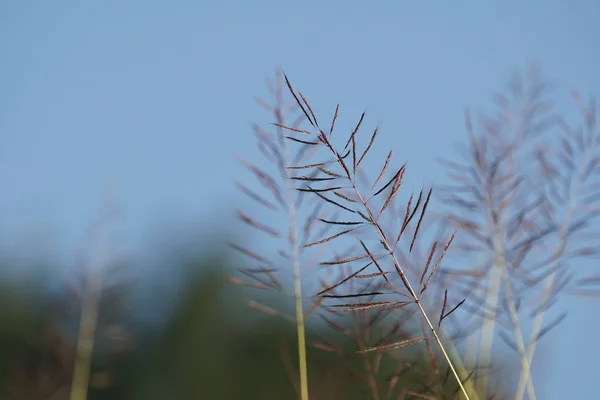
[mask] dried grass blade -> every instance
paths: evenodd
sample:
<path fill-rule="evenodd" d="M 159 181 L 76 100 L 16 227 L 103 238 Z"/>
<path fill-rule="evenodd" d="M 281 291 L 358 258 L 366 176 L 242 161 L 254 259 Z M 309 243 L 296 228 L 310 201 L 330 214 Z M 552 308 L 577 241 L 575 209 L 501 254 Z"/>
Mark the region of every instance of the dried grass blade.
<path fill-rule="evenodd" d="M 276 211 L 280 209 L 274 204 L 265 199 L 236 180 L 234 183 L 235 183 L 236 187 L 246 195 L 260 204 L 270 209 Z"/>
<path fill-rule="evenodd" d="M 373 221 L 367 216 L 359 210 L 356 210 L 356 213 L 360 216 L 368 223 L 373 223 Z"/>
<path fill-rule="evenodd" d="M 402 308 L 414 303 L 414 301 L 408 301 L 404 302 L 398 302 L 398 304 L 393 306 L 380 309 L 379 311 L 383 313 L 383 312 L 387 312 L 392 311 L 397 309 Z"/>
<path fill-rule="evenodd" d="M 409 249 L 409 253 L 412 252 L 416 239 L 420 229 L 421 224 L 425 214 L 427 207 L 429 203 L 432 192 L 431 188 L 428 193 L 428 195 L 422 209 L 420 217 L 415 230 L 411 244 Z"/>
<path fill-rule="evenodd" d="M 317 205 L 313 208 L 311 213 L 307 219 L 305 221 L 303 228 L 303 237 L 301 243 L 306 243 L 311 232 L 313 227 L 314 227 L 317 216 L 320 213 L 322 206 L 323 203 L 317 203 Z"/>
<path fill-rule="evenodd" d="M 356 141 L 354 137 L 352 137 L 352 153 L 353 171 L 353 175 L 356 175 L 357 158 L 356 157 Z"/>
<path fill-rule="evenodd" d="M 535 339 L 537 341 L 539 340 L 546 334 L 560 323 L 567 316 L 567 312 L 566 311 L 562 313 L 554 320 L 554 321 L 548 324 L 545 328 L 541 329 Z"/>
<path fill-rule="evenodd" d="M 391 284 L 389 280 L 377 261 L 376 258 L 370 251 L 362 240 L 358 240 L 363 248 L 372 261 L 376 266 L 378 270 L 382 275 L 388 285 L 392 285 Z"/>
<path fill-rule="evenodd" d="M 346 174 L 346 176 L 349 180 L 351 179 L 351 175 L 349 170 L 344 160 L 346 158 L 349 153 L 349 152 L 345 155 L 344 156 L 340 156 L 339 153 L 336 152 L 334 153 L 337 159 L 338 163 L 342 168 Z"/>
<path fill-rule="evenodd" d="M 315 182 L 330 181 L 335 179 L 337 178 L 320 178 L 308 176 L 296 176 L 289 179 L 293 180 L 304 181 Z"/>
<path fill-rule="evenodd" d="M 383 301 L 381 302 L 362 303 L 348 304 L 339 304 L 333 305 L 328 308 L 328 311 L 335 313 L 359 311 L 374 308 L 396 304 L 401 303 L 396 301 Z"/>
<path fill-rule="evenodd" d="M 324 200 L 329 203 L 337 206 L 347 211 L 354 213 L 356 213 L 356 211 L 349 208 L 337 202 L 326 197 L 320 193 L 315 191 L 309 186 L 308 188 L 312 190 L 311 191 Z"/>
<path fill-rule="evenodd" d="M 316 189 L 312 188 L 308 189 L 309 188 L 298 188 L 297 190 L 301 192 L 318 193 L 333 191 L 340 189 L 342 189 L 342 187 L 331 187 L 329 188 Z"/>
<path fill-rule="evenodd" d="M 408 339 L 390 344 L 376 346 L 367 348 L 357 352 L 360 353 L 365 353 L 369 352 L 386 350 L 403 348 L 415 345 L 429 339 L 426 337 L 419 337 Z"/>
<path fill-rule="evenodd" d="M 296 102 L 306 117 L 310 124 L 314 127 L 316 127 L 315 123 L 311 118 L 304 107 L 302 103 L 301 103 L 292 87 L 292 86 L 286 74 L 284 73 L 283 73 L 286 84 L 290 92 L 296 101 Z"/>
<path fill-rule="evenodd" d="M 264 273 L 266 274 L 279 271 L 275 268 L 270 268 L 260 267 L 258 268 L 249 268 L 245 269 L 245 271 L 253 274 L 258 273 Z"/>
<path fill-rule="evenodd" d="M 334 352 L 340 354 L 344 354 L 344 351 L 340 348 L 336 346 L 316 342 L 312 344 L 312 348 L 313 347 L 320 350 L 328 352 Z"/>
<path fill-rule="evenodd" d="M 356 275 L 355 278 L 360 279 L 368 279 L 379 276 L 384 276 L 390 273 L 389 271 L 387 272 L 380 272 L 368 274 Z"/>
<path fill-rule="evenodd" d="M 295 319 L 290 316 L 270 307 L 261 304 L 257 302 L 251 300 L 247 300 L 247 305 L 251 308 L 255 309 L 266 314 L 271 315 L 282 317 L 290 321 L 295 323 Z"/>
<path fill-rule="evenodd" d="M 316 126 L 319 127 L 319 125 L 316 117 L 310 105 L 304 95 L 300 92 L 298 92 L 298 93 L 302 99 L 309 111 L 314 121 Z"/>
<path fill-rule="evenodd" d="M 307 145 L 314 145 L 312 146 L 320 145 L 320 143 L 319 142 L 309 141 L 298 139 L 291 136 L 286 136 L 284 137 L 295 142 Z"/>
<path fill-rule="evenodd" d="M 315 310 L 321 306 L 323 299 L 321 298 L 317 298 L 316 301 L 314 301 L 310 308 L 305 312 L 304 313 L 304 318 L 307 319 Z"/>
<path fill-rule="evenodd" d="M 307 160 L 311 159 L 314 155 L 320 148 L 319 146 L 313 146 L 309 145 L 307 146 L 300 146 L 298 150 L 293 158 L 291 165 L 294 165 L 304 161 Z"/>
<path fill-rule="evenodd" d="M 434 254 L 437 248 L 437 240 L 433 245 L 429 255 L 427 261 L 420 279 L 420 285 L 422 285 L 425 276 L 428 271 L 430 265 Z"/>
<path fill-rule="evenodd" d="M 236 277 L 229 277 L 228 280 L 232 283 L 237 285 L 244 286 L 257 289 L 270 290 L 272 290 L 272 286 L 263 284 L 256 283 L 254 282 L 244 281 Z"/>
<path fill-rule="evenodd" d="M 353 298 L 357 297 L 374 296 L 376 295 L 389 294 L 387 293 L 376 291 L 373 292 L 368 292 L 352 294 L 342 295 L 324 295 L 321 297 L 330 298 L 340 299 L 343 298 Z"/>
<path fill-rule="evenodd" d="M 297 128 L 288 126 L 277 123 L 272 123 L 270 124 L 280 128 L 294 132 L 310 135 L 313 134 L 309 131 L 304 130 Z"/>
<path fill-rule="evenodd" d="M 350 143 L 351 143 L 359 129 L 361 125 L 366 114 L 366 112 L 363 112 L 357 124 L 351 134 L 349 138 L 344 147 L 344 151 L 346 151 L 347 150 Z"/>
<path fill-rule="evenodd" d="M 375 187 L 379 182 L 382 178 L 386 171 L 392 156 L 392 150 L 390 150 L 388 154 L 384 164 L 379 174 L 372 187 L 372 189 L 373 191 Z"/>
<path fill-rule="evenodd" d="M 411 221 L 412 219 L 415 215 L 418 209 L 422 199 L 423 191 L 421 190 L 418 197 L 417 202 L 414 208 L 411 213 L 411 206 L 413 198 L 412 194 L 407 204 L 407 207 L 404 220 L 401 229 L 397 238 L 397 242 L 399 241 L 406 228 Z"/>
<path fill-rule="evenodd" d="M 279 280 L 277 279 L 273 273 L 278 271 L 277 269 L 273 268 L 260 267 L 257 269 L 247 269 L 248 272 L 255 273 L 263 273 L 268 276 L 272 283 L 279 289 L 283 287 Z"/>
<path fill-rule="evenodd" d="M 348 335 L 352 333 L 352 331 L 348 329 L 347 329 L 340 325 L 334 322 L 330 319 L 323 315 L 319 315 L 325 322 L 329 327 L 343 334 L 344 334 Z"/>
<path fill-rule="evenodd" d="M 234 249 L 245 255 L 263 263 L 268 265 L 272 265 L 272 262 L 265 258 L 260 256 L 257 254 L 245 248 L 234 243 L 229 242 L 228 245 Z"/>
<path fill-rule="evenodd" d="M 281 235 L 278 231 L 271 227 L 265 224 L 259 222 L 253 219 L 239 209 L 237 211 L 238 215 L 243 221 L 251 226 L 268 234 L 272 237 L 277 238 L 281 237 Z"/>
<path fill-rule="evenodd" d="M 332 176 L 338 178 L 343 178 L 343 176 L 339 174 L 333 172 L 325 169 L 323 168 L 317 168 L 319 171 L 327 175 Z"/>
<path fill-rule="evenodd" d="M 241 273 L 263 285 L 270 287 L 272 289 L 277 290 L 281 289 L 281 286 L 271 282 L 265 280 L 261 277 L 256 274 L 244 269 L 238 269 Z"/>
<path fill-rule="evenodd" d="M 340 232 L 328 237 L 321 240 L 304 245 L 303 244 L 303 248 L 311 247 L 317 245 L 325 243 L 330 241 L 339 237 L 355 230 L 357 228 L 354 228 Z"/>
<path fill-rule="evenodd" d="M 240 163 L 254 174 L 262 185 L 267 189 L 272 192 L 277 201 L 284 207 L 286 207 L 286 203 L 276 182 L 271 176 L 257 167 L 241 158 L 238 158 Z"/>
<path fill-rule="evenodd" d="M 340 259 L 331 261 L 325 261 L 320 263 L 320 265 L 337 265 L 346 264 L 355 261 L 364 259 L 368 257 L 368 255 L 360 255 L 362 256 L 357 256 L 344 259 Z"/>
<path fill-rule="evenodd" d="M 457 232 L 453 232 L 453 233 L 448 241 L 445 245 L 443 250 L 438 259 L 433 269 L 426 282 L 423 286 L 420 292 L 421 295 L 426 289 L 432 278 L 439 268 L 444 257 L 447 251 L 455 237 Z"/>
<path fill-rule="evenodd" d="M 353 203 L 357 203 L 358 201 L 351 198 L 345 195 L 340 192 L 336 191 L 334 191 L 334 195 L 335 195 L 349 202 Z"/>
<path fill-rule="evenodd" d="M 374 142 L 376 136 L 378 132 L 379 127 L 376 127 L 366 148 L 359 159 L 357 163 L 357 166 L 359 166 L 363 159 L 366 155 Z"/>
<path fill-rule="evenodd" d="M 353 273 L 349 275 L 335 284 L 324 289 L 316 294 L 316 296 L 322 296 L 323 294 L 328 292 L 340 286 L 356 276 L 366 269 L 371 265 L 372 265 L 372 261 Z"/>
<path fill-rule="evenodd" d="M 394 182 L 391 193 L 390 194 L 386 200 L 380 211 L 380 214 L 382 214 L 392 202 L 395 197 L 399 191 L 400 187 L 401 187 L 404 173 L 404 169 L 402 169 L 402 172 L 397 178 Z"/>
<path fill-rule="evenodd" d="M 450 315 L 455 311 L 462 305 L 465 303 L 466 299 L 466 298 L 462 300 L 454 307 L 448 312 L 444 314 L 442 314 L 442 316 L 439 322 L 438 326 L 441 324 L 442 320 L 449 316 Z"/>
<path fill-rule="evenodd" d="M 331 136 L 337 119 L 339 110 L 339 104 L 337 104 L 336 107 L 335 111 L 331 124 L 329 132 L 329 136 Z"/>
<path fill-rule="evenodd" d="M 445 311 L 447 304 L 447 299 L 448 291 L 447 288 L 444 292 L 444 295 L 442 307 L 440 314 L 440 317 L 437 326 L 439 328 L 441 324 Z"/>
<path fill-rule="evenodd" d="M 364 222 L 350 221 L 333 221 L 320 218 L 318 220 L 324 223 L 336 225 L 360 225 L 365 224 Z"/>
<path fill-rule="evenodd" d="M 286 167 L 286 169 L 291 170 L 308 169 L 309 168 L 320 167 L 327 164 L 324 162 L 319 163 L 311 164 L 299 166 L 290 166 Z"/>
<path fill-rule="evenodd" d="M 405 169 L 406 165 L 405 163 L 396 173 L 393 177 L 393 178 L 388 181 L 384 186 L 375 193 L 374 192 L 373 197 L 377 196 L 378 195 L 383 192 L 386 188 L 394 182 L 401 173 L 402 175 Z"/>

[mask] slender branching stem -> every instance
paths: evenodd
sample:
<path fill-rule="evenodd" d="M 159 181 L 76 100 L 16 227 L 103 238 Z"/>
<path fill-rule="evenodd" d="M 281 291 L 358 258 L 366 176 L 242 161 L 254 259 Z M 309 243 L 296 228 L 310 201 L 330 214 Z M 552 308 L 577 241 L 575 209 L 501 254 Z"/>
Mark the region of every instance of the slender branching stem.
<path fill-rule="evenodd" d="M 509 313 L 509 314 L 513 328 L 515 338 L 519 353 L 521 357 L 521 364 L 522 371 L 528 371 L 527 387 L 529 398 L 530 400 L 534 400 L 536 399 L 534 387 L 530 375 L 530 361 L 527 354 L 523 338 L 523 334 L 519 323 L 518 314 L 517 310 L 516 310 L 512 287 L 505 264 L 503 263 L 504 267 L 503 272 L 503 278 Z"/>
<path fill-rule="evenodd" d="M 390 254 L 396 269 L 405 285 L 410 295 L 418 306 L 419 310 L 432 334 L 461 390 L 466 400 L 470 400 L 469 394 L 468 394 L 456 369 L 434 327 L 427 313 L 423 307 L 417 294 L 408 279 L 385 235 L 382 229 L 376 222 L 376 220 L 370 208 L 352 180 L 350 179 L 353 188 L 363 206 L 377 231 L 385 250 Z"/>
<path fill-rule="evenodd" d="M 584 169 L 588 163 L 590 158 L 590 152 L 595 149 L 596 141 L 596 137 L 593 133 L 593 127 L 592 125 L 590 137 L 591 141 L 590 146 L 585 146 L 580 165 L 577 172 L 577 178 L 573 187 L 569 194 L 568 205 L 563 221 L 560 232 L 560 240 L 557 245 L 553 261 L 550 266 L 550 270 L 552 271 L 546 279 L 540 304 L 545 304 L 549 301 L 552 291 L 556 274 L 556 269 L 566 249 L 566 241 L 576 204 L 576 201 L 579 195 L 583 181 Z M 526 358 L 530 363 L 533 358 L 537 343 L 537 339 L 542 329 L 545 314 L 545 310 L 538 312 L 534 320 L 529 342 L 527 347 Z M 520 376 L 515 397 L 515 400 L 522 400 L 524 395 L 524 389 L 525 383 L 530 381 L 530 373 L 529 369 L 523 369 Z"/>
<path fill-rule="evenodd" d="M 297 335 L 299 372 L 300 378 L 300 396 L 301 400 L 309 400 L 308 386 L 305 328 L 301 277 L 297 222 L 295 204 L 295 189 L 288 173 L 286 180 L 288 199 L 288 209 L 290 224 L 290 240 L 293 262 L 294 293 L 296 320 Z M 289 150 L 287 145 L 284 141 L 284 153 L 285 161 L 287 164 L 289 157 Z"/>
<path fill-rule="evenodd" d="M 501 283 L 504 283 L 505 293 L 507 300 L 509 315 L 513 329 L 514 338 L 521 358 L 522 370 L 530 370 L 530 363 L 527 357 L 522 331 L 520 327 L 518 315 L 513 294 L 512 285 L 510 281 L 508 268 L 504 256 L 504 248 L 501 240 L 499 236 L 499 223 L 489 215 L 493 231 L 492 240 L 494 248 L 495 258 L 494 268 L 500 268 L 500 279 L 496 280 L 492 280 L 489 294 L 494 305 L 493 312 L 494 317 L 498 304 L 498 295 Z M 484 332 L 486 336 L 482 336 L 482 346 L 489 346 L 483 353 L 483 358 L 479 360 L 489 364 L 492 345 L 492 339 L 495 323 L 495 318 L 484 321 Z M 527 382 L 528 395 L 531 400 L 536 400 L 533 384 L 529 378 Z M 487 392 L 488 380 L 485 376 L 482 383 L 485 395 Z M 486 202 L 488 206 L 488 210 L 492 210 L 492 202 L 490 198 L 486 198 Z"/>
<path fill-rule="evenodd" d="M 537 342 L 537 337 L 541 331 L 545 313 L 545 311 L 540 311 L 534 319 L 529 343 L 527 347 L 526 357 L 530 364 L 533 358 Z M 526 383 L 531 381 L 529 368 L 523 368 L 521 372 L 515 396 L 515 400 L 522 400 L 524 395 Z M 554 285 L 555 272 L 553 271 L 546 280 L 540 304 L 546 304 L 550 298 L 552 291 L 553 283 Z M 557 252 L 561 252 L 560 253 L 551 267 L 551 268 L 555 268 L 555 264 L 564 250 L 564 242 L 559 248 Z"/>

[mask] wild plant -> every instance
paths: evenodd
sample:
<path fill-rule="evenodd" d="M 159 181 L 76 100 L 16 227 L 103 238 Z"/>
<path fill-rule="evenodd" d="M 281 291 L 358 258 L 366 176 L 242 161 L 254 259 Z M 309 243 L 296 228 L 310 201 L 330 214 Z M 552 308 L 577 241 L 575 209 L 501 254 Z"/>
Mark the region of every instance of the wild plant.
<path fill-rule="evenodd" d="M 404 240 L 412 253 L 433 191 L 421 191 L 418 196 L 411 197 L 403 208 L 403 216 L 394 227 L 384 223 L 396 205 L 406 168 L 406 164 L 392 171 L 392 177 L 385 175 L 391 168 L 392 151 L 383 161 L 376 178 L 371 182 L 362 169 L 379 130 L 373 131 L 366 146 L 358 150 L 358 134 L 365 117 L 364 113 L 341 147 L 336 147 L 334 131 L 338 116 L 339 104 L 326 131 L 322 129 L 313 110 L 302 93 L 295 91 L 285 75 L 283 79 L 293 99 L 292 106 L 281 108 L 283 93 L 282 77 L 279 73 L 278 85 L 272 93 L 276 100 L 276 107 L 258 102 L 274 115 L 275 136 L 255 125 L 260 150 L 266 158 L 277 166 L 279 174 L 276 178 L 247 161 L 241 161 L 271 194 L 274 200 L 262 197 L 239 182 L 235 183 L 245 194 L 266 208 L 286 211 L 290 222 L 288 241 L 290 253 L 280 249 L 279 254 L 293 265 L 301 390 L 301 398 L 308 398 L 305 367 L 304 313 L 300 280 L 300 253 L 306 249 L 323 247 L 318 259 L 320 267 L 340 269 L 341 274 L 334 283 L 323 281 L 325 286 L 315 297 L 316 301 L 307 313 L 322 305 L 330 313 L 349 312 L 353 317 L 353 335 L 367 372 L 367 382 L 372 398 L 379 399 L 381 390 L 376 378 L 383 352 L 433 340 L 448 365 L 447 375 L 453 376 L 459 390 L 469 399 L 463 383 L 467 373 L 463 370 L 461 378 L 438 334 L 440 323 L 461 304 L 441 303 L 433 316 L 421 301 L 454 237 L 450 235 L 442 245 L 433 244 L 427 262 L 422 265 L 418 276 L 409 273 L 397 255 L 398 243 Z M 248 283 L 234 277 L 234 282 L 265 289 L 282 290 L 283 286 L 274 274 L 280 272 L 273 261 L 246 248 L 233 244 L 234 248 L 263 265 L 241 271 L 253 280 Z M 401 335 L 399 323 L 377 329 L 378 341 L 373 345 L 368 344 L 371 334 L 376 328 L 376 322 L 392 312 L 413 307 L 425 324 L 425 331 L 419 337 L 407 338 Z M 303 240 L 298 239 L 297 207 L 305 193 L 318 201 L 305 222 Z M 238 211 L 240 218 L 249 225 L 275 238 L 282 236 L 277 230 Z M 325 246 L 345 241 L 349 245 L 340 255 L 335 245 L 330 248 L 335 257 L 324 260 Z M 286 122 L 284 111 L 298 108 L 302 113 L 291 124 Z M 272 314 L 287 315 L 251 301 L 250 305 Z M 397 376 L 389 377 L 387 392 L 392 394 L 399 376 L 399 371 Z M 326 324 L 342 332 L 347 329 L 324 316 Z M 291 146 L 300 146 L 294 158 L 289 157 Z M 312 131 L 301 129 L 299 124 L 307 121 Z M 332 350 L 331 346 L 323 343 L 315 345 L 325 350 Z M 349 294 L 339 294 L 343 288 L 350 288 Z M 311 161 L 316 155 L 321 155 L 324 159 Z M 314 235 L 313 226 L 322 228 Z M 365 316 L 359 316 L 358 311 L 366 311 Z M 429 382 L 424 390 L 432 391 Z M 432 357 L 434 351 L 428 346 Z"/>
<path fill-rule="evenodd" d="M 275 170 L 275 174 L 242 158 L 238 160 L 257 180 L 259 184 L 269 194 L 267 198 L 259 194 L 248 185 L 238 181 L 234 182 L 238 189 L 262 209 L 272 214 L 273 221 L 286 221 L 281 228 L 253 218 L 242 210 L 238 209 L 237 214 L 242 221 L 261 234 L 279 243 L 277 254 L 271 257 L 235 243 L 229 243 L 233 248 L 251 260 L 256 265 L 238 270 L 250 280 L 231 277 L 232 282 L 249 287 L 266 290 L 285 295 L 292 295 L 294 299 L 294 316 L 281 309 L 277 309 L 253 300 L 246 302 L 249 306 L 267 314 L 279 316 L 295 322 L 297 331 L 297 340 L 299 379 L 299 395 L 302 400 L 308 400 L 308 381 L 306 359 L 306 344 L 305 319 L 315 307 L 306 310 L 303 297 L 301 268 L 311 264 L 303 245 L 308 239 L 312 232 L 313 225 L 309 216 L 302 224 L 303 212 L 311 206 L 304 203 L 304 193 L 296 191 L 295 176 L 286 166 L 304 159 L 310 156 L 310 148 L 306 144 L 298 149 L 292 149 L 289 145 L 283 126 L 297 127 L 305 116 L 298 114 L 296 105 L 288 100 L 284 90 L 282 72 L 277 70 L 274 81 L 268 79 L 267 84 L 273 100 L 272 104 L 260 98 L 256 100 L 259 105 L 270 113 L 275 123 L 275 131 L 257 125 L 252 125 L 258 148 L 266 161 Z M 286 276 L 291 272 L 293 279 L 291 286 L 286 285 Z M 314 215 L 318 209 L 314 209 L 310 215 Z"/>
<path fill-rule="evenodd" d="M 455 157 L 441 161 L 448 170 L 448 181 L 453 183 L 440 188 L 444 192 L 445 219 L 451 228 L 459 231 L 451 259 L 456 268 L 447 268 L 440 276 L 441 284 L 457 287 L 454 293 L 458 299 L 467 298 L 461 317 L 470 319 L 467 330 L 473 333 L 468 338 L 464 360 L 467 364 L 480 366 L 474 378 L 486 399 L 489 373 L 479 373 L 490 364 L 495 333 L 520 356 L 521 371 L 514 398 L 521 400 L 526 391 L 529 399 L 536 399 L 531 373 L 531 364 L 538 341 L 566 317 L 566 310 L 547 323 L 544 317 L 562 292 L 597 297 L 600 293 L 592 287 L 600 282 L 599 277 L 578 272 L 573 267 L 577 259 L 598 256 L 597 231 L 594 224 L 598 214 L 599 187 L 597 163 L 599 159 L 595 103 L 586 106 L 576 93 L 574 98 L 583 117 L 583 126 L 574 129 L 555 111 L 548 97 L 550 89 L 534 66 L 524 74 L 515 74 L 504 93 L 496 94 L 497 114 L 481 116 L 476 127 L 467 111 L 466 118 L 468 143 L 462 163 Z M 528 336 L 523 321 L 532 321 Z"/>
<path fill-rule="evenodd" d="M 111 385 L 110 371 L 93 371 L 92 366 L 94 355 L 100 348 L 104 354 L 121 353 L 128 349 L 131 340 L 119 316 L 118 308 L 123 308 L 126 289 L 130 289 L 124 266 L 123 260 L 117 258 L 111 244 L 111 228 L 118 215 L 111 199 L 108 198 L 101 216 L 92 228 L 90 246 L 80 261 L 80 268 L 74 279 L 69 280 L 67 286 L 71 302 L 80 306 L 79 325 L 75 342 L 75 350 L 70 395 L 70 400 L 87 400 L 89 388 L 102 388 Z M 111 311 L 103 315 L 102 309 Z"/>

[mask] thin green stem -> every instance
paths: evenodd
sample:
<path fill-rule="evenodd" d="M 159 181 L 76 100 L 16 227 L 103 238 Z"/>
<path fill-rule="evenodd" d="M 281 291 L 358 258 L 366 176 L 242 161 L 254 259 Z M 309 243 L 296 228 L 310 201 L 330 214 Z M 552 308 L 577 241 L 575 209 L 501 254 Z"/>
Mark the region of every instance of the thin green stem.
<path fill-rule="evenodd" d="M 432 333 L 436 342 L 449 366 L 456 381 L 466 400 L 470 400 L 470 397 L 466 390 L 458 373 L 452 361 L 446 351 L 444 346 L 435 329 L 421 303 L 415 291 L 410 283 L 385 235 L 380 226 L 375 222 L 376 220 L 371 210 L 367 205 L 366 202 L 360 192 L 356 187 L 353 180 L 348 177 L 352 185 L 354 190 L 377 231 L 381 239 L 381 242 L 386 250 L 390 255 L 397 270 L 411 296 L 417 305 L 420 312 Z"/>
<path fill-rule="evenodd" d="M 86 277 L 86 285 L 82 302 L 82 308 L 76 348 L 76 352 L 70 398 L 70 400 L 86 400 L 87 396 L 95 339 L 99 311 L 101 291 L 101 277 L 97 269 L 97 265 L 92 265 Z"/>
<path fill-rule="evenodd" d="M 305 330 L 303 311 L 303 305 L 301 283 L 299 263 L 294 262 L 294 286 L 295 300 L 296 320 L 298 344 L 299 366 L 301 400 L 309 400 L 308 391 L 307 364 Z"/>
<path fill-rule="evenodd" d="M 84 302 L 81 315 L 79 331 L 77 341 L 77 350 L 70 396 L 70 400 L 86 400 L 89 383 L 89 379 L 95 339 L 95 333 L 97 324 L 98 308 L 99 302 L 97 296 L 90 296 Z"/>
<path fill-rule="evenodd" d="M 445 340 L 448 353 L 451 355 L 453 362 L 457 368 L 463 376 L 469 376 L 464 364 L 462 361 L 461 357 L 453 343 L 449 340 Z M 470 398 L 473 400 L 479 400 L 479 396 L 477 392 L 476 388 L 473 384 L 473 379 L 468 379 L 464 384 L 469 393 Z M 442 339 L 446 339 L 443 334 L 443 330 L 440 330 L 440 335 L 442 335 Z"/>
<path fill-rule="evenodd" d="M 301 279 L 300 261 L 295 204 L 294 190 L 290 176 L 286 173 L 286 182 L 288 198 L 288 209 L 290 224 L 290 241 L 292 249 L 293 265 L 294 289 L 295 308 L 297 335 L 299 372 L 300 378 L 300 396 L 301 400 L 309 400 L 308 386 L 306 345 L 303 301 Z M 286 164 L 289 158 L 289 152 L 287 142 L 284 141 L 284 155 Z"/>
<path fill-rule="evenodd" d="M 108 234 L 106 225 L 107 221 L 101 220 L 96 232 L 89 263 L 84 270 L 84 283 L 81 315 L 76 347 L 76 351 L 71 389 L 70 400 L 86 400 L 88 390 L 99 315 L 103 286 L 103 269 L 106 264 L 106 257 L 108 245 Z"/>

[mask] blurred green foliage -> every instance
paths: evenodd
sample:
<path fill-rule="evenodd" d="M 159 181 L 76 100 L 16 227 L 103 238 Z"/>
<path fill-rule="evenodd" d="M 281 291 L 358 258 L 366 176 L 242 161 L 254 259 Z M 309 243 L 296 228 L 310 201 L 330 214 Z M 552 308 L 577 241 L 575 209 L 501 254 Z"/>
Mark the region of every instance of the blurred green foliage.
<path fill-rule="evenodd" d="M 243 299 L 249 292 L 229 283 L 226 279 L 231 270 L 220 257 L 190 257 L 174 255 L 164 262 L 173 273 L 184 271 L 183 284 L 175 290 L 151 290 L 151 301 L 136 308 L 152 313 L 152 308 L 168 310 L 159 324 L 142 323 L 131 307 L 128 315 L 114 300 L 103 302 L 101 320 L 111 322 L 98 326 L 98 337 L 121 335 L 117 351 L 108 351 L 100 339 L 95 355 L 89 394 L 89 400 L 110 399 L 152 400 L 175 399 L 294 399 L 296 341 L 294 324 L 284 319 L 264 315 L 246 306 Z M 1 399 L 29 400 L 46 399 L 67 399 L 72 371 L 74 344 L 79 308 L 66 293 L 50 293 L 40 281 L 23 286 L 5 284 L 0 290 L 0 377 L 2 381 Z M 353 357 L 350 364 L 343 363 L 338 355 L 309 347 L 309 375 L 312 399 L 371 399 L 364 376 L 361 356 Z M 339 333 L 311 322 L 320 320 L 315 316 L 308 325 L 308 344 L 325 337 L 330 344 L 352 351 L 352 343 Z M 391 358 L 384 358 L 379 376 L 383 400 L 388 377 L 398 363 Z M 401 376 L 398 387 L 418 389 L 423 378 L 413 372 Z M 136 282 L 130 282 L 111 295 L 130 299 Z M 403 349 L 401 354 L 414 362 L 424 354 Z M 253 299 L 268 302 L 268 298 L 252 291 Z M 450 381 L 447 390 L 449 397 L 454 390 Z M 351 375 L 349 367 L 357 371 Z"/>

